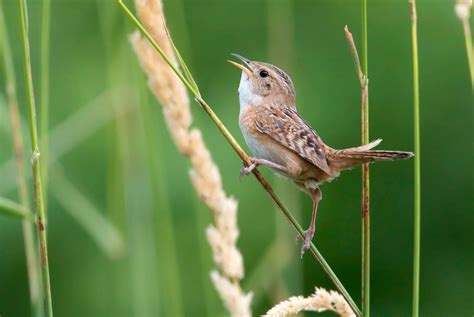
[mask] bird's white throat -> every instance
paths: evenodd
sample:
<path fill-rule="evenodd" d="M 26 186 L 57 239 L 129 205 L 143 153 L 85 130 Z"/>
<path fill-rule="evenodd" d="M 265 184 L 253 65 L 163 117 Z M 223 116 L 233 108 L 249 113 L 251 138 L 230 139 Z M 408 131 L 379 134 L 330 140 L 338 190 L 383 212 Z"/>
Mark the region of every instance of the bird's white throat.
<path fill-rule="evenodd" d="M 249 105 L 254 105 L 260 103 L 262 98 L 261 96 L 254 93 L 253 94 L 249 75 L 244 72 L 242 72 L 241 79 L 238 91 L 239 93 L 240 110 L 241 114 Z"/>

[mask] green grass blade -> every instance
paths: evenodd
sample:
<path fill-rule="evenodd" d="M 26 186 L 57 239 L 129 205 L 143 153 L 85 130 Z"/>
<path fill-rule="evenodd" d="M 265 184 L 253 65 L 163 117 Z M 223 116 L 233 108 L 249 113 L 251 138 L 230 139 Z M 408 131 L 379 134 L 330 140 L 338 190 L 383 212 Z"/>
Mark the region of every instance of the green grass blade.
<path fill-rule="evenodd" d="M 6 88 L 10 114 L 11 131 L 16 170 L 16 182 L 19 200 L 22 207 L 30 211 L 30 207 L 24 156 L 24 144 L 22 132 L 22 127 L 19 110 L 16 88 L 16 79 L 13 61 L 9 39 L 3 12 L 3 2 L 0 0 L 0 31 L 1 50 L 4 59 Z M 22 222 L 22 229 L 25 248 L 26 262 L 28 277 L 30 299 L 33 316 L 40 317 L 44 316 L 41 279 L 39 271 L 39 259 L 38 252 L 36 248 L 37 244 L 34 233 L 34 215 L 30 213 L 31 219 L 24 218 Z"/>
<path fill-rule="evenodd" d="M 47 213 L 48 185 L 48 162 L 49 150 L 48 137 L 50 93 L 50 65 L 49 60 L 50 38 L 50 22 L 51 0 L 42 0 L 42 16 L 41 35 L 40 58 L 40 139 L 42 159 L 41 169 L 42 175 L 42 182 L 44 194 L 44 202 L 45 210 Z"/>
<path fill-rule="evenodd" d="M 29 210 L 21 205 L 11 200 L 1 197 L 0 198 L 0 214 L 20 219 L 26 219 L 29 221 L 34 221 L 34 219 L 33 215 L 30 210 Z"/>
<path fill-rule="evenodd" d="M 197 93 L 197 97 L 201 97 L 201 95 L 198 86 L 193 77 L 189 69 L 176 46 L 171 36 L 170 35 L 168 28 L 165 28 L 167 35 L 168 38 L 171 44 L 178 63 L 180 67 L 184 73 L 184 77 L 189 81 L 190 85 L 194 88 Z M 164 20 L 163 23 L 165 24 Z"/>
<path fill-rule="evenodd" d="M 421 165 L 420 156 L 420 113 L 419 90 L 419 77 L 418 54 L 417 25 L 417 13 L 415 0 L 410 0 L 410 4 L 412 25 L 412 47 L 413 69 L 413 98 L 414 120 L 414 151 L 415 155 L 414 160 L 414 236 L 413 259 L 413 292 L 412 315 L 414 317 L 419 317 L 419 287 L 420 265 L 420 235 L 421 213 L 421 175 L 420 171 Z"/>
<path fill-rule="evenodd" d="M 48 317 L 52 317 L 53 315 L 48 255 L 47 232 L 47 227 L 46 214 L 43 202 L 44 201 L 41 180 L 41 170 L 40 166 L 41 162 L 39 149 L 36 116 L 35 96 L 34 93 L 28 32 L 28 24 L 27 5 L 26 0 L 18 0 L 19 10 L 20 26 L 23 48 L 23 60 L 25 71 L 25 80 L 26 84 L 29 113 L 30 132 L 31 138 L 32 160 L 35 208 L 37 217 L 37 230 L 39 239 L 40 261 L 42 272 L 44 298 L 45 310 Z"/>

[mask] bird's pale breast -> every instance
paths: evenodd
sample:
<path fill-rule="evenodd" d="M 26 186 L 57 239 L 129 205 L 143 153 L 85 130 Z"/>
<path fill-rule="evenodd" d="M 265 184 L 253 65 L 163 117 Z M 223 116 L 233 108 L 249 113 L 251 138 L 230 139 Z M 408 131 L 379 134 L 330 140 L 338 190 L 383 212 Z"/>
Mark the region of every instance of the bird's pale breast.
<path fill-rule="evenodd" d="M 257 131 L 255 124 L 256 115 L 255 110 L 253 106 L 250 105 L 243 108 L 240 113 L 239 122 L 240 127 L 244 138 L 254 157 L 269 160 L 276 163 L 281 162 L 278 158 L 278 154 L 273 152 L 268 148 L 268 144 L 273 141 L 271 139 Z"/>

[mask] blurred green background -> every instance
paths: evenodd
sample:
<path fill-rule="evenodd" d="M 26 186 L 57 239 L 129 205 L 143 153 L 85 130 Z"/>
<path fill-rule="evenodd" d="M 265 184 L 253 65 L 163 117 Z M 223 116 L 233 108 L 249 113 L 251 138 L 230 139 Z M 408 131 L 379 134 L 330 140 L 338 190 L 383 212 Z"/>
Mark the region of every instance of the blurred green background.
<path fill-rule="evenodd" d="M 213 265 L 204 230 L 211 221 L 210 213 L 198 200 L 188 178 L 189 163 L 177 151 L 164 124 L 161 108 L 147 89 L 145 78 L 127 40 L 133 28 L 112 0 L 52 0 L 50 60 L 51 64 L 48 203 L 50 262 L 53 304 L 56 316 L 223 316 L 227 315 L 208 277 Z M 243 143 L 238 126 L 238 72 L 224 61 L 234 52 L 280 66 L 290 74 L 296 87 L 299 111 L 329 145 L 338 148 L 360 144 L 360 91 L 343 27 L 347 24 L 360 48 L 361 25 L 359 1 L 337 0 L 233 0 L 164 0 L 170 31 L 200 86 L 203 95 L 237 139 Z M 461 24 L 454 14 L 454 0 L 418 0 L 420 67 L 422 158 L 421 316 L 471 316 L 474 312 L 472 123 L 473 102 Z M 194 126 L 199 127 L 221 171 L 225 190 L 239 200 L 239 247 L 244 257 L 246 275 L 242 283 L 244 290 L 254 292 L 253 311 L 256 316 L 287 296 L 312 293 L 317 285 L 333 290 L 334 286 L 309 254 L 301 261 L 292 230 L 252 176 L 239 181 L 241 163 L 203 111 L 193 103 Z M 413 161 L 374 164 L 371 168 L 372 258 L 371 306 L 373 316 L 409 316 L 411 309 L 413 186 Z M 381 149 L 413 150 L 412 71 L 409 1 L 377 0 L 368 1 L 370 104 L 370 136 L 384 138 Z M 324 198 L 319 209 L 315 242 L 353 298 L 360 303 L 361 222 L 360 217 L 360 169 L 344 172 L 339 179 L 322 187 Z M 0 218 L 0 315 L 5 316 L 28 316 L 30 308 L 21 224 L 17 219 Z M 2 62 L 0 104 L 0 195 L 17 200 L 8 108 L 6 103 Z M 28 146 L 27 115 L 17 1 L 4 0 L 4 9 L 14 57 L 25 142 Z M 310 221 L 311 199 L 262 168 L 305 228 Z M 28 1 L 33 74 L 39 104 L 41 0 Z"/>

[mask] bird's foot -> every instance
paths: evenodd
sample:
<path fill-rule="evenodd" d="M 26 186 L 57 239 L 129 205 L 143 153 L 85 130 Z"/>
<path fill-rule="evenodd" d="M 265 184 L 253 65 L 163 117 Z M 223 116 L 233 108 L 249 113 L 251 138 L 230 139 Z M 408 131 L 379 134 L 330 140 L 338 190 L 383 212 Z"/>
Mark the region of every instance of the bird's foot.
<path fill-rule="evenodd" d="M 251 158 L 252 163 L 249 166 L 245 166 L 241 168 L 240 173 L 240 177 L 244 176 L 248 176 L 257 166 L 257 163 L 252 159 Z"/>
<path fill-rule="evenodd" d="M 312 238 L 314 237 L 315 230 L 314 226 L 312 226 L 307 230 L 305 232 L 305 238 L 303 239 L 298 235 L 297 234 L 296 241 L 303 240 L 302 248 L 301 249 L 301 258 L 303 258 L 304 253 L 308 250 L 310 249 L 311 245 Z"/>

